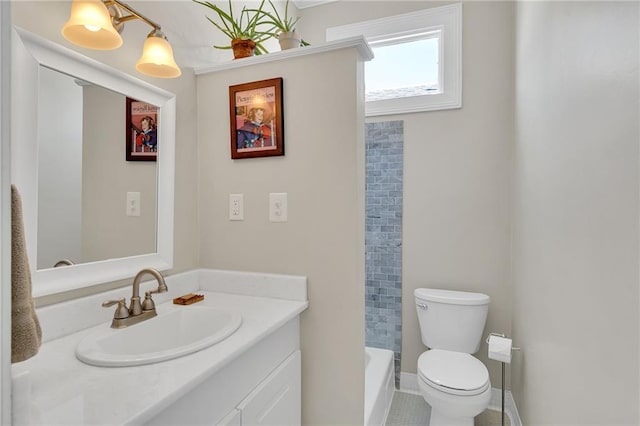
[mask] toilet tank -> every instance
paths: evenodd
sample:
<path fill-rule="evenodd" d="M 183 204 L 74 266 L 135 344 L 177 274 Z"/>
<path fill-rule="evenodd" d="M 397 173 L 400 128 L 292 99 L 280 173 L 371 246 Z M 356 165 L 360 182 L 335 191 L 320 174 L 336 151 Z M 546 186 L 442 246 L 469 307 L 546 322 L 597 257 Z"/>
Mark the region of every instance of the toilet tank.
<path fill-rule="evenodd" d="M 421 333 L 422 342 L 430 349 L 441 349 L 472 354 L 478 351 L 483 334 L 490 300 L 489 296 L 484 294 L 467 292 L 436 289 L 419 288 L 414 291 L 417 312 Z"/>

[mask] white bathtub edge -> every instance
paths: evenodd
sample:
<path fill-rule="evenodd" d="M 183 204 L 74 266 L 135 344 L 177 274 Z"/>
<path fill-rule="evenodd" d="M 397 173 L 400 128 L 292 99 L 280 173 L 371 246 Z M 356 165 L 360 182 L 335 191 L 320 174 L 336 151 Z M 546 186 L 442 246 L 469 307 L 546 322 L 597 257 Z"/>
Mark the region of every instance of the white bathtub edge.
<path fill-rule="evenodd" d="M 371 356 L 371 360 L 365 368 L 365 393 L 364 416 L 364 424 L 367 426 L 384 426 L 388 415 L 395 390 L 395 381 L 394 356 L 393 351 L 384 349 L 365 347 L 366 356 Z"/>

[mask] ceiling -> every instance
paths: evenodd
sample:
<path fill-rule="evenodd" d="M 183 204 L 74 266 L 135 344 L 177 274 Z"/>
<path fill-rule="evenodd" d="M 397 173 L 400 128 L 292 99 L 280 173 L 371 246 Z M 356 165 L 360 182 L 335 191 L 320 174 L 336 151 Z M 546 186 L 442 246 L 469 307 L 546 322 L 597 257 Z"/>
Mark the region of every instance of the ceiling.
<path fill-rule="evenodd" d="M 215 12 L 190 0 L 180 0 L 160 1 L 162 7 L 158 7 L 158 2 L 151 2 L 143 0 L 133 0 L 126 3 L 136 10 L 159 24 L 173 47 L 176 62 L 183 68 L 198 68 L 208 66 L 220 62 L 232 60 L 233 56 L 230 50 L 213 49 L 212 45 L 228 45 L 229 41 L 227 37 L 210 23 L 205 16 L 215 18 Z M 298 9 L 303 9 L 338 0 L 291 0 Z M 239 12 L 245 4 L 249 7 L 257 7 L 260 2 L 232 0 L 233 10 Z M 279 51 L 277 40 L 270 40 L 265 43 L 265 47 L 270 51 Z M 228 6 L 227 0 L 211 2 L 226 10 Z M 273 1 L 276 5 L 283 6 L 283 1 Z"/>

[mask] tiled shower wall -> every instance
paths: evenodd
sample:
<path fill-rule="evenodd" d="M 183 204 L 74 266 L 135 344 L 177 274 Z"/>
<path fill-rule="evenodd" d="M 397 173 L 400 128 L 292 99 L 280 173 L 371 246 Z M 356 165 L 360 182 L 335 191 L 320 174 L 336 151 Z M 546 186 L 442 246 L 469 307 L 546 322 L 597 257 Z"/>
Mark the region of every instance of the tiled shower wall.
<path fill-rule="evenodd" d="M 390 121 L 389 122 L 367 123 L 365 128 L 366 148 L 366 229 L 365 252 L 366 256 L 365 321 L 366 332 L 365 340 L 366 346 L 393 350 L 396 376 L 396 388 L 399 384 L 400 370 L 402 299 L 402 213 L 403 191 L 403 121 Z"/>

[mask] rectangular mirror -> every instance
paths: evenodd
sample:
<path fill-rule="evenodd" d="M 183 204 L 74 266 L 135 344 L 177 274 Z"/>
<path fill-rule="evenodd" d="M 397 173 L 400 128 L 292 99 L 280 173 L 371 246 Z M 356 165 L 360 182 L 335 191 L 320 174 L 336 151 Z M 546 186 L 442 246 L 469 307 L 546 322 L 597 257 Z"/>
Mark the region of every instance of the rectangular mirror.
<path fill-rule="evenodd" d="M 156 232 L 157 166 L 155 161 L 126 161 L 126 118 L 127 96 L 42 66 L 39 71 L 37 124 L 38 128 L 38 179 L 37 270 L 64 266 L 146 254 L 156 252 Z M 137 115 L 147 119 L 140 123 L 141 117 L 134 117 L 132 133 L 142 142 L 143 134 L 141 127 L 154 127 L 158 109 Z M 151 151 L 141 143 L 133 148 Z M 156 145 L 152 152 L 158 152 Z"/>
<path fill-rule="evenodd" d="M 19 28 L 14 28 L 12 57 L 12 179 L 22 196 L 25 232 L 35 298 L 134 276 L 141 268 L 148 267 L 164 270 L 171 268 L 173 260 L 173 211 L 175 120 L 175 95 Z M 127 161 L 127 138 L 143 142 L 141 116 L 126 122 L 127 97 L 149 104 L 149 122 L 153 121 L 158 143 L 153 149 L 149 143 L 138 149 L 157 150 L 157 161 Z M 60 260 L 64 266 L 53 268 Z"/>

